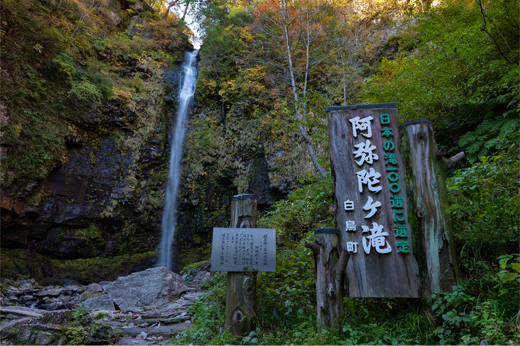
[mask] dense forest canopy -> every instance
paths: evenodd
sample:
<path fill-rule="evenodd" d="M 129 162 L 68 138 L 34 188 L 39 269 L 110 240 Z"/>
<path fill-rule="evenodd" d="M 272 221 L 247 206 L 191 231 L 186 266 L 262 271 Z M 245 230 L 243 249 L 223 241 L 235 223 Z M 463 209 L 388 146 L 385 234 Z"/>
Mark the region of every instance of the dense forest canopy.
<path fill-rule="evenodd" d="M 3 197 L 33 208 L 47 204 L 46 177 L 62 167 L 82 148 L 103 148 L 105 141 L 112 142 L 109 157 L 117 151 L 126 170 L 114 173 L 133 199 L 114 197 L 86 202 L 96 210 L 96 217 L 79 226 L 83 238 L 97 239 L 104 248 L 107 235 L 98 222 L 122 215 L 121 238 L 130 239 L 113 254 L 125 263 L 127 254 L 155 255 L 153 235 L 143 241 L 131 240 L 141 232 L 153 232 L 147 222 L 160 216 L 167 167 L 165 159 L 155 166 L 139 157 L 139 150 L 152 141 L 159 149 L 156 159 L 167 150 L 170 96 L 163 88 L 167 67 L 182 60 L 182 51 L 193 49 L 187 38 L 195 35 L 186 24 L 194 20 L 202 43 L 195 104 L 190 118 L 182 169 L 181 201 L 199 214 L 225 207 L 208 201 L 208 186 L 235 193 L 249 193 L 256 190 L 261 172 L 274 191 L 260 213 L 258 227 L 277 229 L 277 273 L 258 273 L 258 329 L 239 338 L 222 329 L 226 287 L 225 274 L 215 274 L 205 287 L 210 292 L 190 309 L 197 325 L 172 341 L 177 344 L 477 344 L 484 340 L 491 344 L 520 344 L 520 191 L 519 143 L 520 137 L 520 9 L 518 0 L 147 0 L 4 0 L 2 4 L 2 50 L 0 112 L 2 153 L 0 175 Z M 448 188 L 455 243 L 462 278 L 450 292 L 436 292 L 428 299 L 345 299 L 341 334 L 321 327 L 316 323 L 316 303 L 312 253 L 302 245 L 313 238 L 313 229 L 324 227 L 336 228 L 333 185 L 330 170 L 326 107 L 332 106 L 397 102 L 401 122 L 426 117 L 433 122 L 437 144 L 451 155 L 464 150 L 467 159 L 448 171 Z M 2 251 L 3 273 L 13 276 L 22 268 L 8 254 L 13 252 Z M 227 219 L 212 215 L 202 221 L 196 216 L 197 227 L 227 227 Z M 210 240 L 207 235 L 188 235 L 207 258 Z M 29 243 L 14 237 L 1 245 L 25 250 Z M 87 158 L 87 166 L 95 170 L 100 159 L 92 150 Z M 41 225 L 32 220 L 16 230 L 24 234 Z M 112 111 L 125 124 L 116 126 L 107 120 Z M 53 265 L 70 271 L 71 263 L 54 259 Z M 75 203 L 69 195 L 62 203 Z M 90 268 L 93 262 L 81 262 Z"/>

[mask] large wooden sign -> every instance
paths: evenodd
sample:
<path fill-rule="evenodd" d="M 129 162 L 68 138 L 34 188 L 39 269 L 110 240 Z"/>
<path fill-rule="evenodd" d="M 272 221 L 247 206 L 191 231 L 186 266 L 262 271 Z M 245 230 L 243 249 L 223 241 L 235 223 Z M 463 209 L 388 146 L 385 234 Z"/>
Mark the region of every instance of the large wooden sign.
<path fill-rule="evenodd" d="M 417 262 L 412 252 L 412 236 L 408 218 L 403 163 L 398 149 L 399 137 L 399 123 L 396 103 L 360 105 L 327 108 L 331 163 L 334 180 L 335 195 L 338 206 L 336 220 L 340 229 L 342 246 L 351 256 L 346 270 L 348 291 L 347 295 L 351 297 L 419 297 L 419 274 Z"/>
<path fill-rule="evenodd" d="M 243 228 L 213 228 L 213 237 L 211 263 L 211 271 L 243 272 L 249 270 L 272 272 L 276 272 L 276 233 L 275 229 Z"/>

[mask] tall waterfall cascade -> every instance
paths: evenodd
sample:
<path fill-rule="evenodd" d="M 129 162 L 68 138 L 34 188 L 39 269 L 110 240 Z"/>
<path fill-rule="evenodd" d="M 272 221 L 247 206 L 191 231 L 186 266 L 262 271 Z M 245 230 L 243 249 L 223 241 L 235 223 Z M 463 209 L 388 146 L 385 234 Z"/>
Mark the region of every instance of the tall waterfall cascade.
<path fill-rule="evenodd" d="M 180 87 L 178 95 L 178 109 L 175 130 L 171 143 L 171 151 L 169 173 L 166 191 L 166 197 L 162 217 L 162 228 L 161 241 L 159 245 L 160 254 L 158 266 L 165 267 L 172 269 L 173 261 L 172 248 L 177 219 L 176 209 L 178 188 L 180 180 L 180 165 L 182 156 L 184 139 L 186 132 L 186 122 L 191 103 L 196 89 L 197 67 L 197 60 L 198 50 L 191 52 L 185 53 L 184 61 L 182 67 Z"/>

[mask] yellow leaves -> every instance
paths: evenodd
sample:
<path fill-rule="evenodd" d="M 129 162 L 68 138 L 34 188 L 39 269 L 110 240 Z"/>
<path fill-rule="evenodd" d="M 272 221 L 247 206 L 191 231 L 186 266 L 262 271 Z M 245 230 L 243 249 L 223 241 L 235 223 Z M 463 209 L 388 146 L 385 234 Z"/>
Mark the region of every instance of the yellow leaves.
<path fill-rule="evenodd" d="M 266 76 L 266 67 L 264 66 L 255 66 L 255 67 L 244 69 L 244 78 L 247 80 L 251 81 L 255 81 L 262 78 Z"/>
<path fill-rule="evenodd" d="M 113 87 L 112 90 L 115 97 L 117 99 L 124 101 L 128 101 L 132 99 L 132 94 L 129 92 L 124 90 L 117 87 Z"/>
<path fill-rule="evenodd" d="M 34 45 L 33 48 L 37 53 L 41 54 L 43 49 L 43 46 L 40 44 L 38 43 Z"/>
<path fill-rule="evenodd" d="M 200 78 L 198 82 L 207 87 L 216 88 L 217 86 L 217 84 L 215 80 L 211 79 Z"/>
<path fill-rule="evenodd" d="M 406 58 L 404 54 L 400 54 L 397 58 L 393 60 L 389 60 L 385 57 L 383 57 L 380 69 L 376 77 L 382 81 L 386 81 L 392 77 L 395 74 L 402 70 L 406 65 Z"/>
<path fill-rule="evenodd" d="M 232 88 L 234 87 L 236 83 L 235 84 L 235 80 L 231 80 L 226 82 L 226 86 Z"/>
<path fill-rule="evenodd" d="M 243 44 L 244 44 L 252 40 L 253 38 L 252 32 L 252 28 L 250 27 L 244 27 L 239 29 L 239 38 L 240 36 L 239 42 Z"/>
<path fill-rule="evenodd" d="M 230 25 L 224 29 L 224 31 L 229 32 L 233 31 L 234 27 L 233 23 L 232 25 Z"/>
<path fill-rule="evenodd" d="M 218 93 L 221 96 L 230 91 L 234 91 L 236 90 L 235 85 L 236 85 L 236 81 L 234 80 L 229 80 L 229 81 L 222 83 L 221 84 L 221 88 Z"/>

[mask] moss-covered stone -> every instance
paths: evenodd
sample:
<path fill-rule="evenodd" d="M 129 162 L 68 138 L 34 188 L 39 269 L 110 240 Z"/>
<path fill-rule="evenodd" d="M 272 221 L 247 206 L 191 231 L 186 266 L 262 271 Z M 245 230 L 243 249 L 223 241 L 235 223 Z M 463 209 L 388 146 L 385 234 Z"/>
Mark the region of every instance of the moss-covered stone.
<path fill-rule="evenodd" d="M 33 277 L 41 284 L 62 284 L 68 280 L 83 284 L 88 284 L 94 282 L 115 280 L 118 276 L 127 275 L 135 271 L 145 269 L 150 267 L 156 258 L 156 252 L 152 251 L 141 253 L 102 257 L 71 259 L 57 259 L 50 256 L 43 255 L 36 253 L 31 253 L 24 249 L 2 249 L 0 256 L 2 264 L 0 272 L 2 278 L 16 278 L 20 279 L 28 276 Z"/>

